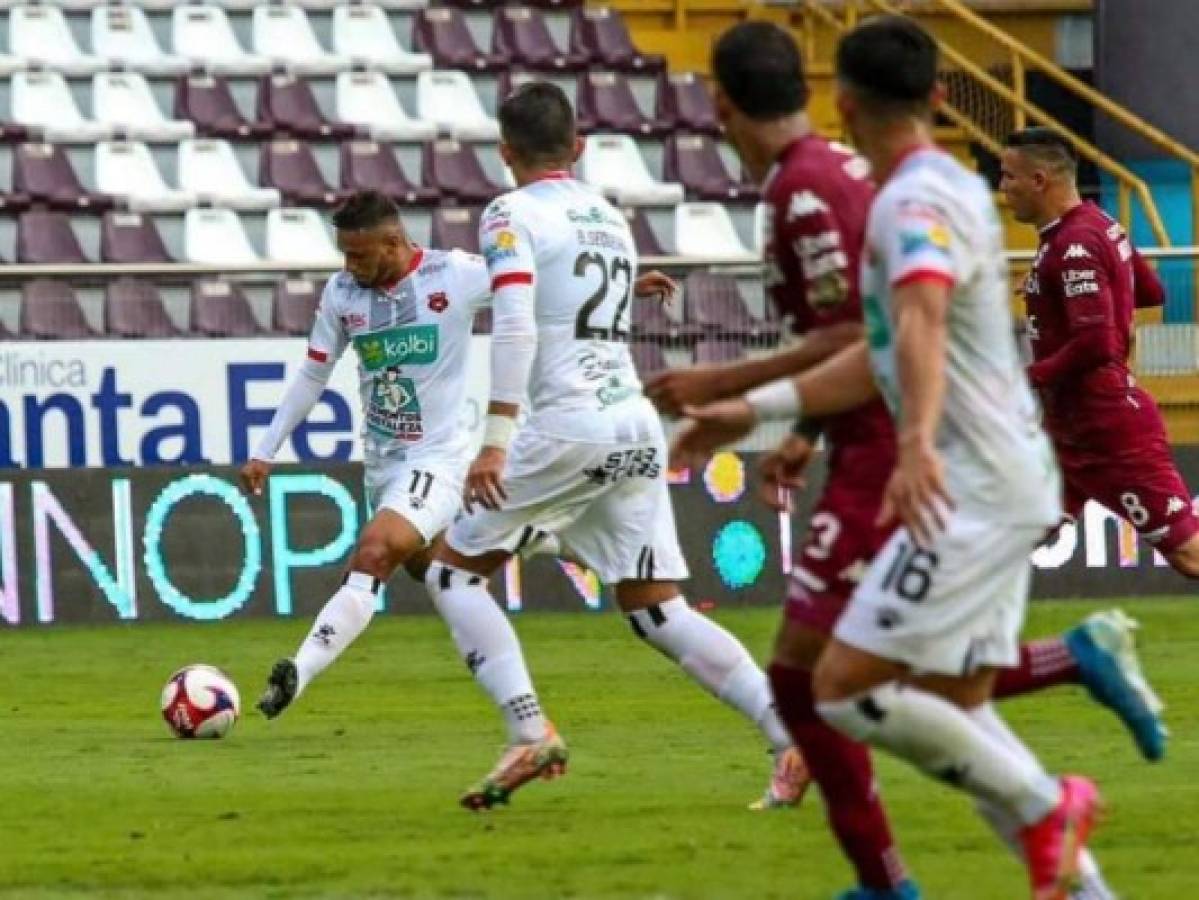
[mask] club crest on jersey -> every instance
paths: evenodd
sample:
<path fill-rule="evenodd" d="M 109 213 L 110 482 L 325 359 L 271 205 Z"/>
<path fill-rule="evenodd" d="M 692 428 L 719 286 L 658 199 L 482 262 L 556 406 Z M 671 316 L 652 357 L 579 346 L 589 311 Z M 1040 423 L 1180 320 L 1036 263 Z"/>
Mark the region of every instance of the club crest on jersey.
<path fill-rule="evenodd" d="M 423 419 L 414 381 L 401 375 L 399 366 L 391 366 L 384 369 L 375 376 L 366 412 L 366 424 L 371 431 L 386 438 L 407 441 L 417 441 L 423 437 Z"/>
<path fill-rule="evenodd" d="M 428 300 L 428 308 L 434 312 L 441 313 L 445 311 L 449 306 L 449 300 L 445 292 L 438 291 L 429 295 Z"/>
<path fill-rule="evenodd" d="M 1063 255 L 1063 259 L 1067 260 L 1074 259 L 1087 259 L 1091 258 L 1091 254 L 1083 245 L 1075 243 L 1070 245 Z"/>
<path fill-rule="evenodd" d="M 429 364 L 437 359 L 439 352 L 439 330 L 437 325 L 421 325 L 401 327 L 354 337 L 353 342 L 363 368 L 369 372 L 374 372 L 387 367 L 409 364 Z"/>
<path fill-rule="evenodd" d="M 340 317 L 345 328 L 349 330 L 363 328 L 367 327 L 367 317 L 359 313 L 349 313 Z"/>

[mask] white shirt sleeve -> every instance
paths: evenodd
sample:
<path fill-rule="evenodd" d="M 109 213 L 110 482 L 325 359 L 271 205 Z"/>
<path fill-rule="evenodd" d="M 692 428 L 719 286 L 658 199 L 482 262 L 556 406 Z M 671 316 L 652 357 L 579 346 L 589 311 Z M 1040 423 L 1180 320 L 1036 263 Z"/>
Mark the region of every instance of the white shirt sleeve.
<path fill-rule="evenodd" d="M 452 251 L 454 263 L 454 271 L 458 295 L 464 298 L 473 312 L 491 303 L 490 275 L 483 257 L 457 250 Z"/>
<path fill-rule="evenodd" d="M 939 280 L 951 286 L 966 279 L 961 241 L 954 233 L 948 211 L 936 203 L 903 196 L 893 199 L 877 233 L 891 288 L 922 279 Z"/>
<path fill-rule="evenodd" d="M 530 375 L 537 348 L 536 303 L 535 285 L 536 267 L 533 240 L 525 224 L 515 219 L 509 198 L 500 197 L 485 210 L 480 223 L 480 243 L 490 279 L 493 313 L 493 325 L 491 345 L 491 378 L 490 399 L 494 402 L 521 404 L 525 400 Z"/>

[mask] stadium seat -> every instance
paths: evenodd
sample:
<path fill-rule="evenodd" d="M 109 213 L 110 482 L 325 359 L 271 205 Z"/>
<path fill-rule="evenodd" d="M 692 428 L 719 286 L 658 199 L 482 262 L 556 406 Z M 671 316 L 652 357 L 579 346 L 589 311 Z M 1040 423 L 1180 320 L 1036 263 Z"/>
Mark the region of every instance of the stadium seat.
<path fill-rule="evenodd" d="M 261 210 L 278 206 L 282 201 L 280 192 L 270 188 L 257 188 L 250 184 L 229 143 L 225 140 L 204 138 L 182 141 L 178 149 L 177 170 L 181 189 L 195 194 L 200 202 L 229 207 L 238 210 Z"/>
<path fill-rule="evenodd" d="M 664 352 L 660 344 L 648 341 L 631 343 L 630 348 L 630 353 L 636 370 L 639 377 L 644 380 L 657 373 L 669 368 Z"/>
<path fill-rule="evenodd" d="M 635 341 L 653 341 L 667 346 L 692 345 L 706 334 L 704 327 L 692 322 L 679 322 L 670 316 L 661 302 L 652 298 L 634 298 L 631 312 L 632 336 Z"/>
<path fill-rule="evenodd" d="M 67 215 L 61 212 L 33 210 L 20 214 L 17 223 L 16 255 L 18 263 L 66 265 L 81 265 L 90 262 L 85 256 Z"/>
<path fill-rule="evenodd" d="M 334 51 L 339 55 L 350 58 L 356 66 L 362 65 L 371 69 L 391 74 L 410 74 L 431 69 L 433 65 L 432 57 L 426 53 L 414 53 L 403 48 L 398 41 L 384 10 L 375 4 L 340 5 L 334 10 L 332 24 L 332 40 Z"/>
<path fill-rule="evenodd" d="M 42 136 L 44 140 L 56 143 L 89 143 L 109 137 L 112 132 L 110 126 L 83 117 L 75 103 L 64 77 L 60 72 L 36 71 L 24 71 L 13 74 L 11 82 L 11 112 L 15 122 Z"/>
<path fill-rule="evenodd" d="M 781 334 L 781 327 L 778 322 L 771 322 L 755 317 L 748 309 L 733 276 L 703 272 L 692 272 L 684 282 L 685 307 L 687 320 L 710 332 L 715 332 L 725 337 L 735 337 L 745 342 L 757 345 L 772 345 L 777 343 Z"/>
<path fill-rule="evenodd" d="M 208 336 L 229 338 L 258 336 L 266 332 L 257 320 L 243 291 L 235 284 L 223 281 L 203 280 L 193 282 L 190 294 L 190 333 Z"/>
<path fill-rule="evenodd" d="M 38 339 L 87 339 L 100 336 L 89 324 L 74 291 L 68 283 L 40 278 L 27 282 L 23 287 L 19 323 L 19 330 L 22 336 Z"/>
<path fill-rule="evenodd" d="M 96 7 L 91 13 L 91 43 L 95 54 L 107 63 L 151 75 L 168 75 L 185 73 L 190 67 L 189 61 L 180 56 L 165 53 L 159 45 L 144 11 L 134 5 L 113 5 Z"/>
<path fill-rule="evenodd" d="M 225 77 L 202 73 L 181 76 L 176 85 L 174 113 L 176 118 L 193 121 L 199 135 L 229 139 L 254 139 L 268 137 L 274 133 L 274 125 L 268 122 L 247 121 L 237 106 Z"/>
<path fill-rule="evenodd" d="M 284 65 L 292 72 L 313 75 L 326 75 L 348 70 L 353 63 L 349 57 L 328 52 L 320 45 L 304 10 L 295 4 L 258 4 L 252 12 L 252 46 L 256 54 L 270 60 L 275 65 Z"/>
<path fill-rule="evenodd" d="M 227 16 L 223 10 L 215 6 L 190 4 L 176 7 L 172 15 L 172 39 L 174 51 L 209 72 L 246 76 L 263 74 L 271 70 L 271 61 L 246 52 L 238 42 Z"/>
<path fill-rule="evenodd" d="M 367 131 L 374 140 L 397 141 L 433 140 L 437 134 L 437 125 L 411 118 L 402 107 L 387 76 L 380 72 L 343 72 L 336 77 L 336 109 L 339 120 Z"/>
<path fill-rule="evenodd" d="M 184 255 L 187 262 L 215 265 L 240 265 L 258 263 L 260 259 L 250 243 L 237 213 L 228 209 L 194 208 L 184 214 Z"/>
<path fill-rule="evenodd" d="M 682 201 L 684 192 L 682 185 L 657 181 L 650 174 L 633 138 L 627 135 L 597 134 L 588 137 L 578 166 L 582 180 L 596 187 L 622 205 L 672 205 Z"/>
<path fill-rule="evenodd" d="M 272 315 L 272 328 L 275 332 L 291 335 L 308 335 L 312 328 L 321 294 L 321 288 L 310 280 L 302 278 L 284 278 L 277 283 L 273 292 Z"/>
<path fill-rule="evenodd" d="M 576 103 L 579 129 L 585 133 L 599 131 L 646 136 L 660 136 L 670 131 L 670 123 L 648 118 L 642 112 L 637 103 L 627 79 L 624 75 L 611 72 L 587 72 L 580 75 Z"/>
<path fill-rule="evenodd" d="M 102 262 L 124 264 L 163 263 L 174 263 L 175 259 L 168 252 L 151 216 L 139 213 L 114 211 L 105 214 L 101 222 L 100 243 L 100 258 Z"/>
<path fill-rule="evenodd" d="M 768 217 L 768 205 L 763 202 L 758 202 L 754 208 L 753 231 L 753 250 L 760 254 L 764 254 L 767 241 L 769 224 Z M 774 308 L 768 305 L 768 309 Z"/>
<path fill-rule="evenodd" d="M 680 203 L 675 209 L 675 250 L 678 255 L 689 256 L 753 259 L 757 258 L 743 244 L 735 229 L 727 210 L 719 203 L 706 202 Z"/>
<path fill-rule="evenodd" d="M 675 135 L 667 140 L 664 148 L 663 173 L 665 180 L 681 182 L 689 194 L 703 200 L 738 202 L 756 201 L 760 193 L 753 185 L 736 181 L 729 175 L 715 142 L 709 135 Z"/>
<path fill-rule="evenodd" d="M 323 218 L 316 210 L 308 208 L 282 208 L 269 211 L 266 220 L 266 258 L 272 262 L 310 264 L 315 269 L 340 267 L 342 258 L 331 238 Z"/>
<path fill-rule="evenodd" d="M 665 67 L 665 57 L 658 54 L 642 54 L 635 47 L 620 13 L 606 7 L 580 7 L 574 11 L 571 18 L 570 47 L 572 51 L 587 58 L 598 68 L 635 73 L 657 72 Z"/>
<path fill-rule="evenodd" d="M 478 140 L 493 141 L 499 138 L 499 123 L 485 111 L 470 79 L 465 73 L 453 71 L 421 72 L 417 77 L 417 118 L 434 123 L 443 132 L 461 140 Z"/>
<path fill-rule="evenodd" d="M 93 75 L 93 112 L 97 121 L 111 127 L 114 133 L 138 140 L 161 142 L 173 142 L 192 137 L 195 133 L 195 124 L 189 121 L 167 119 L 159 109 L 145 77 L 138 73 L 126 72 L 110 72 Z"/>
<path fill-rule="evenodd" d="M 638 207 L 628 206 L 621 209 L 628 223 L 634 239 L 635 246 L 640 257 L 655 256 L 662 256 L 667 255 L 652 228 L 644 211 Z"/>
<path fill-rule="evenodd" d="M 554 42 L 544 18 L 539 11 L 522 6 L 504 6 L 495 11 L 492 38 L 492 53 L 506 59 L 510 65 L 525 66 L 536 71 L 574 71 L 585 67 L 588 62 L 588 54 L 573 52 L 562 52 Z"/>
<path fill-rule="evenodd" d="M 189 192 L 171 188 L 166 184 L 147 146 L 141 142 L 108 141 L 97 144 L 95 150 L 95 170 L 96 184 L 102 191 L 123 198 L 128 208 L 135 211 L 158 212 L 180 212 L 197 204 L 197 197 Z"/>
<path fill-rule="evenodd" d="M 373 141 L 342 142 L 340 149 L 340 185 L 345 190 L 378 190 L 399 204 L 434 204 L 440 199 L 440 193 L 434 189 L 413 184 L 403 170 L 392 148 L 385 144 Z"/>
<path fill-rule="evenodd" d="M 321 111 L 312 92 L 311 86 L 304 80 L 286 72 L 263 77 L 260 81 L 257 100 L 257 116 L 259 120 L 271 123 L 276 130 L 298 137 L 334 140 L 339 140 L 358 136 L 358 127 L 348 124 L 330 122 Z"/>
<path fill-rule="evenodd" d="M 718 365 L 741 360 L 745 355 L 743 347 L 740 342 L 724 338 L 710 338 L 698 342 L 695 346 L 693 354 L 693 362 L 698 365 Z"/>
<path fill-rule="evenodd" d="M 144 280 L 122 276 L 108 284 L 105 293 L 104 307 L 107 332 L 113 336 L 129 338 L 168 338 L 180 336 L 181 332 L 171 321 L 158 290 L 154 285 Z"/>
<path fill-rule="evenodd" d="M 62 146 L 48 143 L 26 143 L 16 147 L 12 159 L 12 184 L 15 194 L 27 196 L 32 203 L 44 205 L 54 210 L 73 212 L 101 212 L 114 207 L 115 198 L 107 194 L 90 191 L 83 186 Z"/>
<path fill-rule="evenodd" d="M 655 114 L 657 119 L 672 123 L 674 130 L 695 132 L 715 135 L 721 131 L 712 98 L 699 75 L 691 72 L 672 73 L 665 71 L 659 79 L 657 88 Z"/>
<path fill-rule="evenodd" d="M 479 253 L 478 227 L 482 209 L 477 207 L 443 207 L 434 210 L 431 224 L 430 245 L 437 248 L 446 249 L 458 248 L 471 253 Z"/>
<path fill-rule="evenodd" d="M 477 204 L 486 203 L 504 191 L 502 187 L 489 180 L 472 146 L 453 140 L 440 140 L 424 145 L 422 152 L 422 183 L 435 189 L 444 197 L 448 197 L 464 204 Z"/>
<path fill-rule="evenodd" d="M 413 43 L 416 50 L 430 54 L 437 68 L 483 71 L 495 71 L 505 67 L 505 60 L 498 55 L 482 52 L 476 44 L 461 11 L 446 6 L 417 12 L 413 28 Z"/>
<path fill-rule="evenodd" d="M 259 181 L 262 186 L 278 189 L 286 203 L 296 205 L 330 207 L 339 204 L 349 196 L 350 192 L 333 188 L 326 180 L 321 172 L 311 149 L 306 143 L 292 139 L 279 139 L 263 144 L 260 149 L 259 164 Z"/>
<path fill-rule="evenodd" d="M 69 76 L 91 75 L 106 68 L 106 61 L 98 57 L 81 51 L 73 36 L 62 9 L 52 5 L 21 5 L 13 8 L 8 15 L 8 39 L 11 54 L 27 65 L 41 67 Z"/>

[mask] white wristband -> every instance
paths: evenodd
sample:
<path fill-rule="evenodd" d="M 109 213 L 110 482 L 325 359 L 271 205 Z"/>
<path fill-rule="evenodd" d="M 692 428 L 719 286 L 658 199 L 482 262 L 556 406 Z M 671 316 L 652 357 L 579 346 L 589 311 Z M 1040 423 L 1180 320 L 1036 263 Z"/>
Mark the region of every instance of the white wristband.
<path fill-rule="evenodd" d="M 754 410 L 759 421 L 767 421 L 800 418 L 802 413 L 802 403 L 794 378 L 788 377 L 758 387 L 745 394 L 745 399 Z"/>
<path fill-rule="evenodd" d="M 490 414 L 486 416 L 483 442 L 484 446 L 494 447 L 506 451 L 517 430 L 517 424 L 515 418 L 497 414 Z"/>

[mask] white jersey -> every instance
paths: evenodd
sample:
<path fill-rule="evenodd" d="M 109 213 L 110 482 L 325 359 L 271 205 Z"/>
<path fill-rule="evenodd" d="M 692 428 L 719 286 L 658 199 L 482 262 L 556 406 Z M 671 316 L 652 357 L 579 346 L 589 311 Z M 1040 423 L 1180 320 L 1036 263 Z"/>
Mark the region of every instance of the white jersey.
<path fill-rule="evenodd" d="M 1018 355 L 1010 306 L 1010 286 L 1000 224 L 987 184 L 946 153 L 929 148 L 909 155 L 877 194 L 869 214 L 861 284 L 869 342 L 876 381 L 895 418 L 899 419 L 900 395 L 894 340 L 893 289 L 915 278 L 938 278 L 953 286 L 948 313 L 945 398 L 936 444 L 945 461 L 949 492 L 955 503 L 999 521 L 1054 524 L 1060 515 L 1058 476 L 1050 442 L 1039 427 L 1032 394 Z"/>
<path fill-rule="evenodd" d="M 537 346 L 528 386 L 530 409 L 526 427 L 562 440 L 608 443 L 645 439 L 651 409 L 645 401 L 627 344 L 637 254 L 625 217 L 596 191 L 564 174 L 541 179 L 497 198 L 485 210 L 480 225 L 480 241 L 495 290 L 512 283 L 533 284 Z"/>
<path fill-rule="evenodd" d="M 475 311 L 490 298 L 487 270 L 481 257 L 462 252 L 424 249 L 410 271 L 391 287 L 376 289 L 362 286 L 344 270 L 327 281 L 309 342 L 309 357 L 319 363 L 333 363 L 351 344 L 357 353 L 360 393 L 364 416 L 363 438 L 367 465 L 398 459 L 435 458 L 450 466 L 466 464 L 471 434 L 459 424 L 466 397 L 466 371 Z"/>

